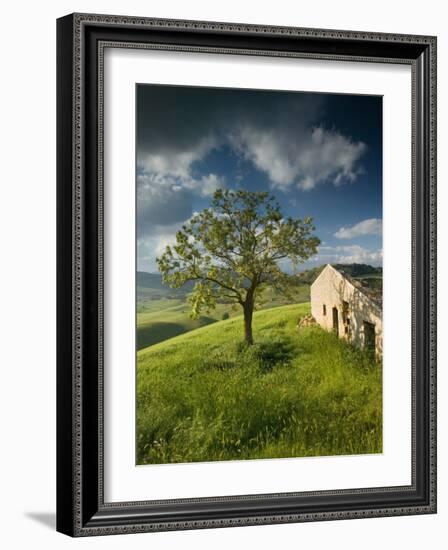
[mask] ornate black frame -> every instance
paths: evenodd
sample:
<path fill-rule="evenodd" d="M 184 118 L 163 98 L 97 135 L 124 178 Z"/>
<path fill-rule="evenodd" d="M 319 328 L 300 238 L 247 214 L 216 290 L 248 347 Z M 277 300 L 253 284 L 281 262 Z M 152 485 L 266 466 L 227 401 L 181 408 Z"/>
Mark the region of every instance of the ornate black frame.
<path fill-rule="evenodd" d="M 58 310 L 57 431 L 57 530 L 72 536 L 82 536 L 169 530 L 431 513 L 436 513 L 436 151 L 436 38 L 432 37 L 208 22 L 168 20 L 85 14 L 73 14 L 57 20 L 57 139 Z M 105 503 L 103 496 L 102 463 L 102 285 L 103 193 L 102 170 L 102 106 L 103 50 L 110 46 L 311 58 L 356 61 L 409 64 L 412 68 L 412 121 L 413 253 L 412 264 L 413 314 L 412 393 L 413 427 L 412 486 L 398 487 L 188 499 L 164 501 Z"/>

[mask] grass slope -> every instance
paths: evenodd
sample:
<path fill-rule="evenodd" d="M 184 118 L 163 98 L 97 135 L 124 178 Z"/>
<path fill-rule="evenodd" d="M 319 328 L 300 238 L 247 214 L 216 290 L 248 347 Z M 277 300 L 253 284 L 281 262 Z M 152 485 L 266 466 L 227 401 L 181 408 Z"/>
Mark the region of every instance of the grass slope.
<path fill-rule="evenodd" d="M 163 297 L 155 299 L 139 299 L 137 306 L 137 351 L 149 346 L 209 324 L 222 320 L 224 314 L 227 314 L 230 318 L 241 315 L 241 307 L 237 306 L 236 310 L 229 304 L 218 303 L 215 309 L 195 320 L 190 318 L 191 307 L 187 301 L 187 294 L 178 298 L 169 298 Z M 289 299 L 276 293 L 272 289 L 268 289 L 265 294 L 266 303 L 264 307 L 272 307 L 285 304 Z M 295 301 L 300 302 L 309 301 L 309 287 L 303 286 L 298 288 L 295 297 Z"/>
<path fill-rule="evenodd" d="M 241 346 L 243 320 L 239 317 L 198 329 L 140 351 L 137 356 L 137 462 L 141 464 L 265 458 L 377 453 L 382 451 L 382 416 L 381 365 L 372 364 L 366 355 L 318 327 L 296 328 L 298 318 L 309 312 L 309 304 L 298 304 L 256 312 L 254 319 L 255 345 L 249 348 Z"/>
<path fill-rule="evenodd" d="M 165 300 L 169 303 L 162 309 L 147 310 L 137 313 L 137 350 L 142 349 L 154 344 L 206 325 L 216 322 L 217 319 L 207 316 L 200 316 L 198 319 L 194 320 L 189 317 L 189 305 L 179 300 Z M 163 300 L 158 301 L 163 303 Z"/>

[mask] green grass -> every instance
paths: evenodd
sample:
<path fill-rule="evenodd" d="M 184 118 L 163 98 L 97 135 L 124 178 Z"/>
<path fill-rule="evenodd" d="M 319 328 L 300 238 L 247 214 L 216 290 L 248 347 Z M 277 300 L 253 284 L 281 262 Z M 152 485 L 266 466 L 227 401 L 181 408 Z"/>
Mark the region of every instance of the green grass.
<path fill-rule="evenodd" d="M 137 313 L 152 313 L 158 311 L 162 311 L 166 309 L 172 308 L 184 304 L 184 299 L 154 298 L 150 299 L 139 299 L 137 302 Z"/>
<path fill-rule="evenodd" d="M 141 311 L 137 313 L 137 350 L 139 350 L 198 328 L 215 322 L 221 319 L 224 312 L 228 312 L 232 317 L 237 314 L 230 309 L 230 307 L 223 304 L 218 304 L 216 309 L 209 315 L 203 315 L 194 320 L 189 316 L 190 309 L 188 304 L 179 300 L 158 300 L 153 310 L 149 309 L 145 311 Z M 160 307 L 165 303 L 164 309 L 157 309 L 158 305 Z"/>
<path fill-rule="evenodd" d="M 140 297 L 137 303 L 137 351 L 190 331 L 222 320 L 224 315 L 228 314 L 230 318 L 241 315 L 241 308 L 234 309 L 228 304 L 218 303 L 215 309 L 194 320 L 190 318 L 190 306 L 187 301 L 187 295 L 171 298 L 154 296 L 150 299 Z M 273 307 L 285 304 L 288 299 L 275 293 L 272 289 L 267 289 L 264 297 L 266 302 L 264 307 Z M 303 285 L 296 290 L 295 301 L 300 302 L 305 302 L 309 300 L 309 286 Z"/>
<path fill-rule="evenodd" d="M 378 453 L 382 451 L 382 384 L 381 365 L 372 363 L 367 355 L 317 327 L 310 327 L 297 330 L 297 318 L 309 312 L 309 304 L 298 304 L 256 312 L 254 319 L 254 337 L 257 344 L 248 348 L 242 344 L 242 318 L 238 317 L 198 329 L 140 351 L 137 356 L 137 460 L 138 464 L 189 462 L 224 460 Z"/>

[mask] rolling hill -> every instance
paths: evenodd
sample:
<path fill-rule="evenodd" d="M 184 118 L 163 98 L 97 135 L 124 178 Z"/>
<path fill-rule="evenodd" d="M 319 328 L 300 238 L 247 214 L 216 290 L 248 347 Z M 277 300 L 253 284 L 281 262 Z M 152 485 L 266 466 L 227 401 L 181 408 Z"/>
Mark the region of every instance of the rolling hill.
<path fill-rule="evenodd" d="M 309 312 L 309 304 L 294 304 L 256 312 L 254 319 L 254 345 L 249 347 L 242 344 L 242 317 L 237 317 L 202 327 L 139 351 L 137 355 L 137 462 L 141 464 L 353 454 L 379 453 L 382 449 L 382 403 L 381 366 L 372 362 L 367 355 L 316 326 L 297 330 L 297 319 Z"/>
<path fill-rule="evenodd" d="M 161 275 L 137 272 L 137 331 L 136 338 L 138 350 L 200 327 L 211 324 L 226 318 L 231 318 L 241 314 L 241 306 L 233 308 L 231 304 L 218 303 L 215 309 L 202 315 L 197 319 L 193 320 L 190 316 L 190 306 L 187 300 L 193 286 L 191 283 L 180 289 L 172 289 L 162 284 Z M 266 301 L 263 308 L 287 304 L 288 299 L 268 288 L 265 294 Z M 294 302 L 309 302 L 309 285 L 299 285 L 294 296 Z"/>
<path fill-rule="evenodd" d="M 216 309 L 204 314 L 194 321 L 190 316 L 190 307 L 188 303 L 188 296 L 193 287 L 193 283 L 188 283 L 179 289 L 173 289 L 163 284 L 161 274 L 137 272 L 137 349 L 140 350 L 163 341 L 206 325 L 210 325 L 227 317 L 231 318 L 241 314 L 241 307 L 234 309 L 228 304 L 218 303 Z M 359 279 L 362 283 L 377 289 L 381 289 L 382 281 L 382 269 L 363 264 L 339 264 L 334 267 L 347 272 L 351 276 Z M 310 286 L 324 266 L 320 266 L 303 272 L 298 275 L 299 284 L 293 300 L 296 303 L 308 302 L 310 298 Z M 266 293 L 266 299 L 263 309 L 270 308 L 291 303 L 288 299 L 270 289 Z"/>

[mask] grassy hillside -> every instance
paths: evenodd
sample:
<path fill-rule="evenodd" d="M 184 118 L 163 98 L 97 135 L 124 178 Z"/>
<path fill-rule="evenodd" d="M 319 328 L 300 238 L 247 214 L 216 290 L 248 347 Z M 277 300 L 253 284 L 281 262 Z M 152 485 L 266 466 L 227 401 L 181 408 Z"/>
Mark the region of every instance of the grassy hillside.
<path fill-rule="evenodd" d="M 239 306 L 235 309 L 229 304 L 218 303 L 215 309 L 193 321 L 190 316 L 190 306 L 187 300 L 187 294 L 169 298 L 163 295 L 159 298 L 155 296 L 150 299 L 139 299 L 137 307 L 137 351 L 149 346 L 200 327 L 214 323 L 227 317 L 231 318 L 241 315 L 241 307 Z M 265 308 L 286 304 L 289 300 L 281 295 L 277 294 L 269 288 L 265 294 Z M 295 301 L 304 302 L 309 300 L 309 288 L 306 284 L 297 288 L 295 295 Z M 155 289 L 158 293 L 161 289 Z"/>
<path fill-rule="evenodd" d="M 309 312 L 309 304 L 298 304 L 257 312 L 254 318 L 254 337 L 257 344 L 248 348 L 242 345 L 242 318 L 238 317 L 198 329 L 140 351 L 137 356 L 137 462 L 141 464 L 327 455 L 377 453 L 382 451 L 381 365 L 373 364 L 365 354 L 317 327 L 296 328 L 298 318 Z"/>
<path fill-rule="evenodd" d="M 188 304 L 180 300 L 168 300 L 168 306 L 160 309 L 145 311 L 137 314 L 137 349 L 139 350 L 192 330 L 215 322 L 220 319 L 226 310 L 230 311 L 229 307 L 219 304 L 212 316 L 202 316 L 194 320 L 190 318 Z"/>
<path fill-rule="evenodd" d="M 137 272 L 137 351 L 187 332 L 222 320 L 223 316 L 232 318 L 241 314 L 239 306 L 235 311 L 229 304 L 218 304 L 216 310 L 206 313 L 196 320 L 190 319 L 190 307 L 188 303 L 188 296 L 194 286 L 191 282 L 178 289 L 173 289 L 163 284 L 160 274 Z M 382 269 L 363 264 L 337 264 L 335 267 L 346 272 L 359 280 L 368 287 L 378 290 L 382 289 Z M 308 302 L 310 298 L 310 285 L 325 266 L 320 266 L 304 271 L 298 275 L 299 284 L 295 293 L 293 302 L 298 303 Z M 265 302 L 263 309 L 271 308 L 287 304 L 292 301 L 268 288 L 265 294 Z"/>

